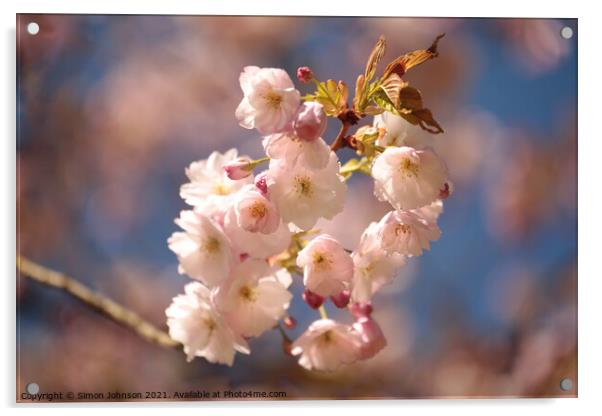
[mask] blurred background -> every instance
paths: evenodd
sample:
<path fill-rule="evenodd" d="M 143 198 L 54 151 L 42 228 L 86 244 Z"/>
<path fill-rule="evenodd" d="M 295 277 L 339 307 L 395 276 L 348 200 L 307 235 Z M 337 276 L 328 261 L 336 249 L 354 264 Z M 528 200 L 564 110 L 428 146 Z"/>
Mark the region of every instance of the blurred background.
<path fill-rule="evenodd" d="M 440 44 L 440 57 L 407 74 L 407 80 L 419 90 L 446 132 L 431 139 L 447 163 L 456 189 L 439 221 L 443 236 L 420 258 L 411 259 L 392 285 L 375 297 L 375 315 L 389 343 L 375 358 L 331 373 L 307 372 L 283 352 L 279 332 L 271 331 L 251 341 L 252 355 L 237 355 L 233 368 L 210 364 L 199 358 L 188 364 L 182 352 L 152 345 L 61 292 L 18 276 L 18 335 L 17 395 L 31 382 L 39 383 L 41 391 L 134 391 L 239 390 L 286 391 L 288 398 L 384 398 L 516 396 L 575 396 L 577 387 L 577 204 L 577 20 L 521 19 L 337 18 L 49 15 L 20 15 L 17 36 L 18 192 L 18 252 L 36 262 L 65 273 L 134 310 L 162 329 L 166 329 L 164 310 L 190 279 L 177 274 L 177 260 L 165 243 L 176 227 L 173 220 L 186 205 L 177 195 L 188 163 L 234 147 L 256 158 L 262 153 L 258 134 L 239 127 L 233 113 L 242 96 L 237 78 L 244 65 L 283 67 L 294 77 L 297 66 L 310 65 L 320 79 L 342 79 L 352 87 L 380 33 L 388 39 L 385 63 L 406 52 L 428 47 L 438 33 L 448 33 Z M 353 248 L 366 224 L 379 219 L 388 207 L 372 198 L 372 183 L 360 176 L 351 179 L 345 212 L 319 226 Z M 289 335 L 297 337 L 317 315 L 300 300 L 301 282 L 296 278 L 291 313 L 300 323 Z M 26 33 L 26 24 L 37 21 L 41 30 L 35 37 Z M 572 378 L 573 389 L 564 393 L 559 386 L 562 378 Z M 560 34 L 565 25 L 573 29 L 574 37 L 565 40 Z M 331 141 L 339 127 L 331 119 L 327 141 Z M 419 128 L 409 127 L 409 135 L 423 135 Z M 345 149 L 342 160 L 353 155 Z"/>

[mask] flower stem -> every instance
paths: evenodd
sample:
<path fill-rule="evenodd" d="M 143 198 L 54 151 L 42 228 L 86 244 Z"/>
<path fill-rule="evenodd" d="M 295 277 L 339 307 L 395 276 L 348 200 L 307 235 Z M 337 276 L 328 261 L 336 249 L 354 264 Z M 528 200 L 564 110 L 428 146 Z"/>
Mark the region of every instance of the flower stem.
<path fill-rule="evenodd" d="M 343 122 L 338 134 L 334 141 L 331 145 L 331 150 L 335 152 L 341 148 L 344 147 L 345 143 L 345 137 L 347 133 L 347 132 L 351 126 L 351 124 L 347 122 Z"/>
<path fill-rule="evenodd" d="M 145 340 L 159 345 L 165 347 L 176 347 L 180 345 L 179 343 L 170 338 L 170 336 L 142 318 L 134 312 L 119 304 L 99 293 L 93 291 L 76 280 L 61 273 L 46 268 L 18 254 L 16 264 L 18 269 L 21 274 L 46 285 L 60 289 L 87 305 L 95 309 L 109 318 L 127 328 L 132 330 Z"/>
<path fill-rule="evenodd" d="M 319 312 L 322 319 L 328 319 L 328 315 L 324 306 L 325 305 L 321 305 L 319 308 Z"/>
<path fill-rule="evenodd" d="M 249 170 L 251 170 L 255 168 L 257 166 L 261 164 L 270 160 L 271 159 L 267 156 L 259 159 L 253 160 L 249 163 Z"/>

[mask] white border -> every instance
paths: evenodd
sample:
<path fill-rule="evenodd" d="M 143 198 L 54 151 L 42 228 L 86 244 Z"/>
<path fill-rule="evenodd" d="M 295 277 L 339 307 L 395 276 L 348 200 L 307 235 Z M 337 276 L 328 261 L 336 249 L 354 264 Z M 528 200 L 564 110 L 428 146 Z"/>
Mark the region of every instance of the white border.
<path fill-rule="evenodd" d="M 379 413 L 432 414 L 461 415 L 472 414 L 505 415 L 511 413 L 536 412 L 548 415 L 587 414 L 600 406 L 598 400 L 602 350 L 600 330 L 600 297 L 602 293 L 599 258 L 601 228 L 599 215 L 602 177 L 598 174 L 601 134 L 597 121 L 601 118 L 600 111 L 601 84 L 600 31 L 601 21 L 593 6 L 575 2 L 556 1 L 532 2 L 521 0 L 507 0 L 500 2 L 475 2 L 463 0 L 418 2 L 406 1 L 371 2 L 306 0 L 299 1 L 273 0 L 238 0 L 206 2 L 178 0 L 163 1 L 153 0 L 136 1 L 118 0 L 93 1 L 61 0 L 23 0 L 15 4 L 1 3 L 3 28 L 2 55 L 2 89 L 7 95 L 1 100 L 0 125 L 5 126 L 2 157 L 2 179 L 0 187 L 3 197 L 0 225 L 3 245 L 0 254 L 6 273 L 2 280 L 5 308 L 6 335 L 0 343 L 3 373 L 0 388 L 3 406 L 14 406 L 15 388 L 15 298 L 14 270 L 15 240 L 15 68 L 15 13 L 97 13 L 146 14 L 351 15 L 366 15 L 492 17 L 579 17 L 578 39 L 579 43 L 579 325 L 579 399 L 459 400 L 422 400 L 383 402 L 358 401 L 263 403 L 190 403 L 142 405 L 137 404 L 26 406 L 24 410 L 57 413 L 68 411 L 102 413 L 117 407 L 153 414 L 164 414 L 168 406 L 192 414 L 209 411 L 252 414 L 304 414 L 317 411 L 338 411 L 339 407 L 350 414 L 367 414 L 375 407 Z"/>

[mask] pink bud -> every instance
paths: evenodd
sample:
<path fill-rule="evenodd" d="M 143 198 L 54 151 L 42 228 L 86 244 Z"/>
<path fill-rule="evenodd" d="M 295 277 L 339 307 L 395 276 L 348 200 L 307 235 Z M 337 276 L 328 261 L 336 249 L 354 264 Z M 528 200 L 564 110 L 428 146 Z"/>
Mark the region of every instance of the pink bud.
<path fill-rule="evenodd" d="M 360 359 L 367 359 L 372 357 L 387 345 L 386 340 L 378 324 L 372 318 L 361 317 L 353 324 L 353 328 L 360 336 L 362 343 L 360 351 Z"/>
<path fill-rule="evenodd" d="M 291 316 L 288 316 L 284 318 L 283 321 L 284 326 L 288 329 L 293 329 L 296 327 L 297 323 L 296 319 L 295 318 Z"/>
<path fill-rule="evenodd" d="M 237 180 L 242 179 L 247 177 L 251 174 L 252 170 L 250 163 L 252 161 L 248 158 L 240 157 L 225 165 L 224 169 L 228 177 L 232 180 Z"/>
<path fill-rule="evenodd" d="M 299 81 L 303 83 L 307 83 L 311 81 L 313 78 L 313 72 L 309 67 L 305 66 L 303 67 L 299 67 L 297 70 L 297 77 Z"/>
<path fill-rule="evenodd" d="M 325 299 L 321 296 L 306 289 L 302 296 L 304 300 L 311 308 L 316 309 L 320 307 L 323 303 Z"/>
<path fill-rule="evenodd" d="M 357 318 L 368 318 L 370 317 L 373 310 L 371 303 L 353 303 L 349 305 L 349 309 L 352 314 Z"/>
<path fill-rule="evenodd" d="M 451 187 L 449 182 L 446 182 L 444 185 L 443 189 L 441 189 L 439 194 L 439 198 L 443 200 L 448 198 L 451 195 L 452 191 Z"/>
<path fill-rule="evenodd" d="M 301 105 L 295 117 L 294 126 L 295 133 L 301 140 L 311 141 L 315 140 L 322 136 L 327 126 L 327 117 L 323 110 L 323 106 L 319 103 L 315 102 L 306 102 Z"/>
<path fill-rule="evenodd" d="M 267 171 L 263 171 L 255 177 L 255 185 L 263 195 L 267 197 L 268 192 L 267 179 Z"/>
<path fill-rule="evenodd" d="M 346 290 L 344 290 L 338 294 L 330 296 L 331 301 L 335 304 L 336 307 L 340 308 L 344 308 L 349 304 L 350 298 L 350 292 Z"/>

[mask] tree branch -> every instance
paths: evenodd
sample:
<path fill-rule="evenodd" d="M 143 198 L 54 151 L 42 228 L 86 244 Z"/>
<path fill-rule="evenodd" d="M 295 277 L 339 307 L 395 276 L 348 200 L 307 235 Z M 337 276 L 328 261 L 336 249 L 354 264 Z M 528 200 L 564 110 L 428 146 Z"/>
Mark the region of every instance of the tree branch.
<path fill-rule="evenodd" d="M 121 325 L 136 332 L 139 336 L 148 341 L 164 347 L 174 348 L 181 344 L 171 339 L 168 334 L 162 331 L 143 319 L 136 313 L 118 304 L 112 300 L 99 293 L 93 291 L 76 280 L 61 273 L 46 268 L 20 255 L 17 255 L 17 268 L 21 274 L 46 285 L 60 289 L 66 292 L 85 304 L 95 309 L 109 318 Z"/>

